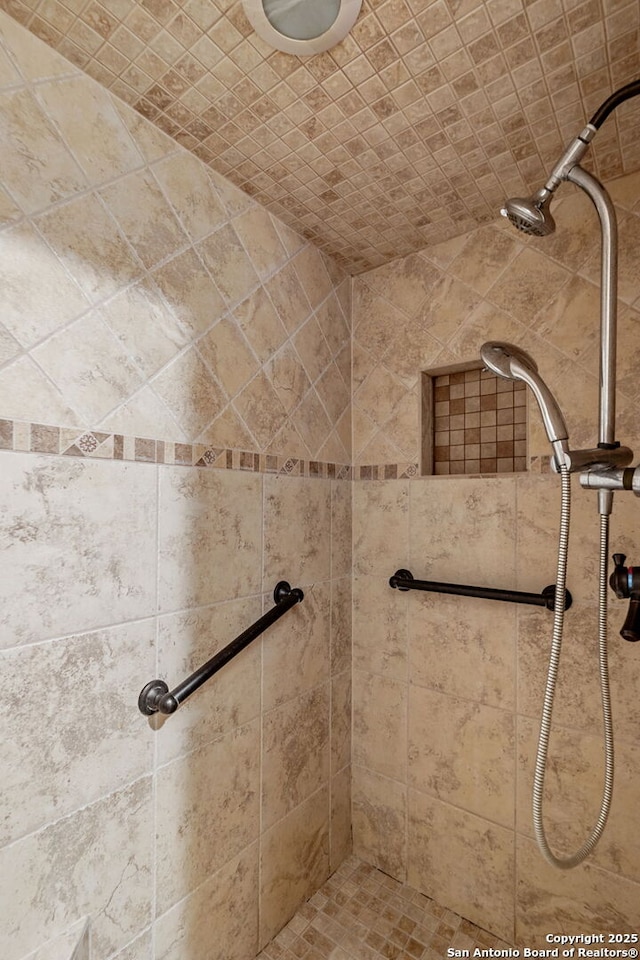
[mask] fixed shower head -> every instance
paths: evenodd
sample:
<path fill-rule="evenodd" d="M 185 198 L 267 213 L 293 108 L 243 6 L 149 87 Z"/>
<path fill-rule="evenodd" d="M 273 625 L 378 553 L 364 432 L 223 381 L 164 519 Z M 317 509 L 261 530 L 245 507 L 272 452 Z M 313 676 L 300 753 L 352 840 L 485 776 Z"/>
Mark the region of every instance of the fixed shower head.
<path fill-rule="evenodd" d="M 505 217 L 519 230 L 529 235 L 540 237 L 547 236 L 555 231 L 556 225 L 549 208 L 552 192 L 543 188 L 530 198 L 513 198 L 506 200 L 500 211 L 501 215 Z"/>
<path fill-rule="evenodd" d="M 524 351 L 509 343 L 490 341 L 481 346 L 481 358 L 487 368 L 504 379 L 521 380 L 531 388 L 540 409 L 546 433 L 559 458 L 564 449 L 563 442 L 568 440 L 568 430 L 560 408 L 551 392 L 540 376 L 535 361 Z"/>

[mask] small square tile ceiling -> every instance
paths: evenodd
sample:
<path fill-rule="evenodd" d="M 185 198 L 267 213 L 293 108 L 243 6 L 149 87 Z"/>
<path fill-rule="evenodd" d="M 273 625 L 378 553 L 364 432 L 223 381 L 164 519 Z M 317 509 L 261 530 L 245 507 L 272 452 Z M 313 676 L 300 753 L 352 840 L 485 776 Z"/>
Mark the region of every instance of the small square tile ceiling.
<path fill-rule="evenodd" d="M 640 75 L 639 0 L 365 0 L 351 35 L 330 51 L 303 59 L 270 49 L 254 32 L 237 0 L 0 0 L 0 7 L 329 254 L 354 274 L 456 235 L 495 217 L 503 197 L 538 188 L 560 151 L 612 91 Z M 591 150 L 589 165 L 603 179 L 640 169 L 639 98 L 622 105 L 602 128 Z"/>

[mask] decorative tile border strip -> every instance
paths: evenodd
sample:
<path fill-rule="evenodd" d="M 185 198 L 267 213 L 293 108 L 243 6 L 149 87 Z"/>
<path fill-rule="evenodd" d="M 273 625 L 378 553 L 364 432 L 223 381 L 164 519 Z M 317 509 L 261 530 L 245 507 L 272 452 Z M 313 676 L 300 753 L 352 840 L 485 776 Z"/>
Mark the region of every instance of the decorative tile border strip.
<path fill-rule="evenodd" d="M 134 437 L 89 430 L 83 431 L 29 422 L 0 419 L 0 450 L 58 455 L 82 458 L 93 458 L 244 471 L 327 479 L 351 480 L 352 468 L 348 465 L 284 456 L 279 456 L 210 446 L 205 444 L 177 442 Z"/>
<path fill-rule="evenodd" d="M 492 478 L 501 478 L 512 477 L 517 475 L 510 471 L 469 474 L 463 473 L 435 475 L 420 475 L 418 463 L 400 463 L 365 465 L 356 465 L 351 468 L 353 480 L 425 479 L 430 480 L 437 476 L 438 479 L 462 479 L 475 477 Z M 546 474 L 551 473 L 551 458 L 547 456 L 534 456 L 527 461 L 528 466 L 526 472 L 536 474 Z"/>
<path fill-rule="evenodd" d="M 360 465 L 353 466 L 280 455 L 271 455 L 233 449 L 212 447 L 204 444 L 177 442 L 110 434 L 99 431 L 83 431 L 23 421 L 0 419 L 0 450 L 50 454 L 83 458 L 94 458 L 244 471 L 315 478 L 349 480 L 429 479 L 421 477 L 418 464 L 414 462 Z M 528 462 L 528 473 L 545 474 L 551 472 L 550 456 L 533 456 Z M 453 478 L 472 476 L 514 476 L 508 473 L 491 474 L 454 474 Z"/>

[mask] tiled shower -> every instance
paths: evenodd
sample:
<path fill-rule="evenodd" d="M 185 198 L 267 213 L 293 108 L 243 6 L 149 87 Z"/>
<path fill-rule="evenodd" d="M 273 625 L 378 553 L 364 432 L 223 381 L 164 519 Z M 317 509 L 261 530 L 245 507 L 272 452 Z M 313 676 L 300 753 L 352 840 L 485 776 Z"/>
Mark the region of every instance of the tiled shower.
<path fill-rule="evenodd" d="M 360 872 L 377 903 L 399 896 L 431 919 L 446 916 L 508 943 L 543 947 L 545 934 L 640 931 L 640 666 L 634 645 L 618 640 L 624 605 L 611 601 L 611 665 L 617 752 L 617 786 L 610 824 L 591 861 L 569 874 L 556 873 L 536 853 L 530 822 L 531 774 L 551 623 L 549 612 L 436 595 L 399 594 L 387 585 L 396 568 L 409 567 L 416 577 L 536 591 L 554 581 L 559 490 L 535 407 L 527 408 L 526 459 L 514 444 L 512 470 L 422 476 L 424 374 L 461 380 L 486 339 L 507 339 L 528 349 L 555 388 L 576 445 L 591 444 L 598 384 L 598 242 L 591 209 L 569 186 L 557 208 L 558 234 L 549 240 L 527 240 L 495 221 L 352 277 L 334 260 L 9 18 L 0 13 L 0 83 L 5 139 L 2 144 L 0 374 L 0 538 L 6 563 L 0 583 L 3 711 L 0 954 L 4 960 L 55 960 L 73 932 L 88 924 L 92 960 L 252 960 L 314 895 L 322 907 Z M 569 578 L 573 598 L 552 750 L 555 758 L 546 809 L 552 842 L 560 849 L 579 843 L 597 812 L 601 764 L 595 664 L 597 527 L 593 496 L 576 489 Z M 637 448 L 640 176 L 608 182 L 621 222 L 618 430 L 625 443 Z M 303 588 L 306 597 L 171 718 L 146 720 L 137 710 L 138 691 L 154 676 L 179 681 L 269 608 L 277 581 Z M 612 547 L 634 560 L 640 535 L 639 508 L 621 495 L 614 510 Z M 287 935 L 312 949 L 299 916 Z M 511 409 L 514 443 L 522 391 L 515 391 Z M 327 955 L 358 958 L 346 941 Z"/>

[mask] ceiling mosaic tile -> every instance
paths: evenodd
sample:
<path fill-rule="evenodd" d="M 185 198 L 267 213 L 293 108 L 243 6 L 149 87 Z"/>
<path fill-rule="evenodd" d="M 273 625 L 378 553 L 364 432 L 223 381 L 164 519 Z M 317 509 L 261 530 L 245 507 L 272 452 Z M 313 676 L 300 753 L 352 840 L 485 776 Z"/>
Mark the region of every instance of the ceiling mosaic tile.
<path fill-rule="evenodd" d="M 0 0 L 1 8 L 316 245 L 354 275 L 458 235 L 494 218 L 503 197 L 537 188 L 560 151 L 611 92 L 640 74 L 640 4 L 633 0 L 367 0 L 350 35 L 332 50 L 303 59 L 271 49 L 255 34 L 237 0 Z M 599 177 L 607 179 L 640 169 L 639 102 L 625 104 L 599 133 L 588 162 Z"/>

